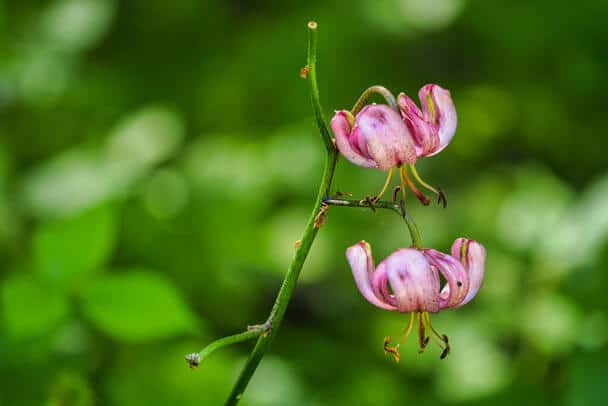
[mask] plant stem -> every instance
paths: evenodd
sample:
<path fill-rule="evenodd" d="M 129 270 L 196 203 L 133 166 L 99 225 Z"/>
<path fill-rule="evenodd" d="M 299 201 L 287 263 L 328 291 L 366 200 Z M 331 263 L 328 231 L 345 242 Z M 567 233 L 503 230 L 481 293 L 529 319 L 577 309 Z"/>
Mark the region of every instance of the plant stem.
<path fill-rule="evenodd" d="M 387 103 L 391 108 L 397 112 L 399 112 L 398 106 L 395 98 L 393 94 L 389 90 L 382 86 L 376 85 L 370 87 L 363 92 L 353 107 L 351 111 L 352 114 L 355 115 L 366 105 L 369 100 L 374 94 L 378 94 L 384 97 Z"/>
<path fill-rule="evenodd" d="M 347 207 L 351 207 L 368 208 L 373 210 L 378 209 L 388 209 L 393 211 L 400 215 L 404 220 L 408 228 L 413 244 L 417 249 L 423 249 L 422 239 L 418 228 L 414 220 L 404 208 L 402 204 L 401 205 L 391 202 L 382 200 L 372 203 L 366 200 L 327 198 L 322 202 L 328 205 Z"/>
<path fill-rule="evenodd" d="M 317 22 L 309 22 L 308 27 L 308 56 L 309 80 L 312 104 L 318 128 L 325 145 L 327 151 L 322 178 L 312 212 L 305 228 L 300 245 L 297 249 L 282 284 L 266 324 L 271 326 L 267 333 L 259 336 L 254 348 L 247 361 L 225 404 L 234 406 L 239 401 L 258 365 L 278 332 L 304 263 L 319 229 L 315 226 L 316 220 L 322 208 L 323 196 L 327 195 L 331 185 L 338 155 L 324 120 L 320 103 L 316 77 L 316 58 Z"/>

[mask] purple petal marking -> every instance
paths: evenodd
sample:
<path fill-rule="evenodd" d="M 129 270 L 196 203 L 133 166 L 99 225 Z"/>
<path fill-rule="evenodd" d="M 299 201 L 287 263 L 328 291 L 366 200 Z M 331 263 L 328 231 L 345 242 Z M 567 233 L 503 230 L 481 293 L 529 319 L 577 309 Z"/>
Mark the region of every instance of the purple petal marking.
<path fill-rule="evenodd" d="M 369 105 L 363 108 L 360 113 L 356 115 L 354 132 L 358 140 L 364 139 L 370 156 L 381 170 L 386 170 L 404 163 L 415 163 L 416 159 L 416 152 L 414 142 L 410 133 L 407 127 L 397 112 L 385 105 L 380 104 L 378 105 Z"/>
<path fill-rule="evenodd" d="M 398 309 L 402 312 L 423 311 L 436 312 L 440 310 L 439 301 L 439 278 L 436 271 L 431 266 L 423 254 L 418 250 L 411 248 L 405 248 L 397 251 L 385 259 L 382 263 L 386 268 L 387 277 L 396 300 Z"/>

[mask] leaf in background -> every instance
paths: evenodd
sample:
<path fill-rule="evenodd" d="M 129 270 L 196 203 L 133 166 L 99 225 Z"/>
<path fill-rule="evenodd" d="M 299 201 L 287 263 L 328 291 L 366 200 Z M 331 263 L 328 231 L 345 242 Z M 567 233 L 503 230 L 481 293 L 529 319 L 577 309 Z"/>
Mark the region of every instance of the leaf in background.
<path fill-rule="evenodd" d="M 1 289 L 1 296 L 3 323 L 10 335 L 16 338 L 21 339 L 40 336 L 48 334 L 65 319 L 68 313 L 68 304 L 67 299 L 62 292 L 53 289 L 31 275 L 17 275 L 3 282 Z"/>
<path fill-rule="evenodd" d="M 194 332 L 198 324 L 177 290 L 173 284 L 158 273 L 140 269 L 134 269 L 127 272 L 118 274 L 108 274 L 91 282 L 83 292 L 83 311 L 86 316 L 94 325 L 107 334 L 115 338 L 123 340 L 138 340 L 166 338 L 180 334 Z"/>
<path fill-rule="evenodd" d="M 34 261 L 37 271 L 48 280 L 64 285 L 76 282 L 84 276 L 101 267 L 111 254 L 116 240 L 116 217 L 115 212 L 111 206 L 105 205 L 84 212 L 76 216 L 47 223 L 39 227 L 34 236 L 33 243 Z"/>

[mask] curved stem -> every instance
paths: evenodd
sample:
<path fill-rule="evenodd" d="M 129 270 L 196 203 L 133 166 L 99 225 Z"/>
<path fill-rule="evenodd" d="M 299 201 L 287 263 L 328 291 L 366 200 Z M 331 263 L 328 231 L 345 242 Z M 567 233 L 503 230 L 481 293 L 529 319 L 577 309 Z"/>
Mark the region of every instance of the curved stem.
<path fill-rule="evenodd" d="M 308 27 L 309 37 L 308 56 L 309 80 L 312 104 L 318 128 L 327 150 L 323 174 L 316 199 L 299 246 L 288 269 L 266 324 L 272 326 L 266 334 L 260 335 L 253 350 L 245 364 L 225 404 L 234 406 L 239 401 L 259 363 L 278 332 L 304 263 L 319 229 L 316 224 L 316 220 L 322 210 L 323 196 L 327 195 L 331 185 L 338 155 L 326 125 L 323 119 L 316 79 L 316 54 L 317 26 L 316 22 L 309 22 Z"/>
<path fill-rule="evenodd" d="M 413 219 L 402 205 L 387 201 L 379 200 L 381 201 L 373 202 L 364 200 L 346 199 L 328 198 L 323 201 L 323 204 L 346 207 L 350 207 L 369 208 L 373 210 L 378 209 L 388 209 L 394 211 L 402 217 L 406 223 L 413 245 L 418 249 L 422 249 L 423 245 L 421 235 L 417 225 Z"/>
<path fill-rule="evenodd" d="M 352 114 L 355 115 L 366 105 L 368 101 L 374 94 L 378 94 L 383 96 L 389 106 L 395 111 L 399 112 L 398 106 L 395 98 L 393 94 L 389 90 L 382 86 L 376 85 L 370 87 L 363 92 L 353 107 L 351 111 Z"/>
<path fill-rule="evenodd" d="M 226 346 L 242 342 L 253 339 L 259 336 L 270 328 L 263 325 L 251 328 L 244 332 L 221 338 L 209 344 L 202 350 L 198 353 L 186 355 L 186 359 L 192 368 L 196 367 L 210 355 L 217 350 Z"/>

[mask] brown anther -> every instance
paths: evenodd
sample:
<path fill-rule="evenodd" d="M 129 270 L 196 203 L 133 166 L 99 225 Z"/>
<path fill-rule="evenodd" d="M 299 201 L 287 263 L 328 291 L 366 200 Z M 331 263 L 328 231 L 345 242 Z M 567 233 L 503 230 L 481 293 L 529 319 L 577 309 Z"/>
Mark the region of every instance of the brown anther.
<path fill-rule="evenodd" d="M 300 77 L 303 79 L 307 79 L 309 72 L 309 67 L 310 66 L 306 65 L 300 69 Z"/>
<path fill-rule="evenodd" d="M 329 204 L 323 203 L 322 202 L 320 210 L 315 219 L 314 226 L 316 228 L 320 228 L 326 222 L 327 218 L 327 213 L 329 208 Z"/>
<path fill-rule="evenodd" d="M 442 352 L 441 356 L 440 354 L 440 359 L 445 359 L 450 352 L 451 346 L 450 348 L 449 341 L 447 335 L 443 334 L 442 337 L 441 337 L 444 342 L 446 346 Z"/>
<path fill-rule="evenodd" d="M 297 240 L 296 240 L 294 245 L 295 249 L 297 249 L 301 246 L 301 242 L 303 242 L 299 239 Z"/>
<path fill-rule="evenodd" d="M 438 204 L 442 204 L 443 208 L 446 208 L 447 206 L 447 197 L 443 191 L 439 188 L 438 191 Z"/>
<path fill-rule="evenodd" d="M 396 203 L 398 199 L 398 195 L 401 189 L 400 186 L 395 186 L 395 187 L 392 192 L 392 202 L 395 203 Z"/>
<path fill-rule="evenodd" d="M 391 341 L 390 336 L 389 338 L 388 336 L 384 338 L 384 344 L 383 346 L 385 354 L 387 355 L 390 353 L 398 364 L 400 361 L 400 355 L 397 347 L 390 347 L 389 345 Z"/>
<path fill-rule="evenodd" d="M 189 368 L 193 370 L 197 369 L 200 364 L 200 357 L 199 353 L 192 353 L 185 356 L 185 359 L 188 364 Z"/>

